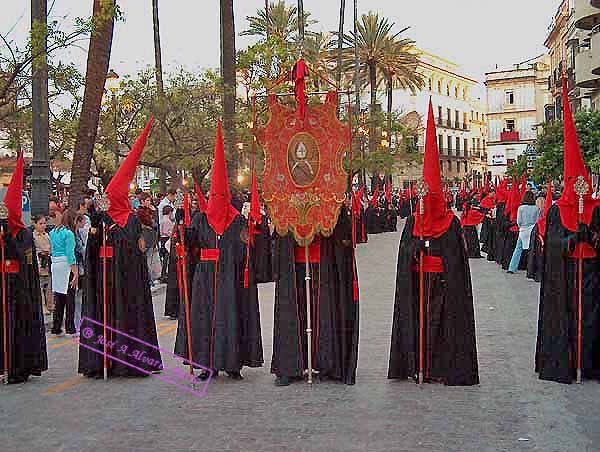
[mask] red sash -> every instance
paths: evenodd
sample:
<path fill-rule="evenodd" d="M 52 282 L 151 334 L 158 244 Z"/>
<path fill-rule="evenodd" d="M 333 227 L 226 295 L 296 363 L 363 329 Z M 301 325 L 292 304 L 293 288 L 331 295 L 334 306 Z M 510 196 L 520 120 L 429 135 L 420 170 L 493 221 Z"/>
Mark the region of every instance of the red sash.
<path fill-rule="evenodd" d="M 597 257 L 596 250 L 589 244 L 584 242 L 582 243 L 577 243 L 574 251 L 570 253 L 568 257 L 573 258 L 592 259 Z"/>
<path fill-rule="evenodd" d="M 3 265 L 0 265 L 0 273 L 19 273 L 20 269 L 19 261 L 15 260 L 8 260 L 8 259 L 4 261 Z"/>
<path fill-rule="evenodd" d="M 114 256 L 114 251 L 112 246 L 105 246 L 107 247 L 101 246 L 99 256 L 102 258 L 106 257 L 107 259 L 109 258 L 113 258 Z"/>
<path fill-rule="evenodd" d="M 443 273 L 444 271 L 443 261 L 442 261 L 441 257 L 436 256 L 432 256 L 426 255 L 423 262 L 424 270 L 425 273 Z M 413 265 L 413 271 L 417 272 L 420 271 L 420 267 L 418 263 L 415 265 Z"/>
<path fill-rule="evenodd" d="M 320 242 L 313 242 L 309 247 L 309 263 L 320 263 Z M 305 247 L 295 247 L 295 263 L 306 263 Z"/>
<path fill-rule="evenodd" d="M 219 250 L 218 248 L 210 249 L 206 249 L 202 248 L 204 249 L 200 249 L 200 260 L 202 261 L 213 262 L 217 262 L 219 259 Z"/>

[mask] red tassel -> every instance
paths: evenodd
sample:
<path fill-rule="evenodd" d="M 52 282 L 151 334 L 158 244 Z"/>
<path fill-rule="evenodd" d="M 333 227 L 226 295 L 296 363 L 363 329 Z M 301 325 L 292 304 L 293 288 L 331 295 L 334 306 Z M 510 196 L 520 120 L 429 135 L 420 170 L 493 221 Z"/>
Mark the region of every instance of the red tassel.
<path fill-rule="evenodd" d="M 246 290 L 249 286 L 249 270 L 247 266 L 244 271 L 244 288 L 246 288 Z"/>
<path fill-rule="evenodd" d="M 354 301 L 356 301 L 356 303 L 359 299 L 359 295 L 358 280 L 357 282 L 356 277 L 355 275 L 353 282 L 353 293 Z"/>

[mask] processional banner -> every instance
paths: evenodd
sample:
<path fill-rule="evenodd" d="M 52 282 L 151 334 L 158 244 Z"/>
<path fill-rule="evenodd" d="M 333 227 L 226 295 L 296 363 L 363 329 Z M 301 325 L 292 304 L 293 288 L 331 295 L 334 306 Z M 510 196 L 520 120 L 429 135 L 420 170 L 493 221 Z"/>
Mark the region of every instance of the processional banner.
<path fill-rule="evenodd" d="M 304 246 L 311 243 L 317 233 L 326 237 L 331 235 L 336 224 L 341 206 L 346 201 L 347 173 L 343 167 L 343 156 L 348 149 L 349 135 L 349 127 L 339 121 L 336 114 L 338 99 L 336 91 L 332 91 L 327 94 L 324 104 L 306 108 L 303 120 L 299 111 L 280 104 L 274 94 L 268 97 L 270 117 L 268 123 L 257 132 L 257 139 L 265 153 L 265 167 L 262 177 L 262 195 L 278 234 L 283 236 L 291 232 L 299 245 Z"/>

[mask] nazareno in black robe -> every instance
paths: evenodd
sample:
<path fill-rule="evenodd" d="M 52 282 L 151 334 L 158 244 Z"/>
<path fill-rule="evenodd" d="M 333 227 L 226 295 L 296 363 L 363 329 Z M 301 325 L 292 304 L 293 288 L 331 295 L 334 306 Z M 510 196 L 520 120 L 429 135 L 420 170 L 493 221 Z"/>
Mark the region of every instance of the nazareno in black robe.
<path fill-rule="evenodd" d="M 505 203 L 500 201 L 497 205 L 496 213 L 495 228 L 496 235 L 495 258 L 496 263 L 500 265 L 502 264 L 504 251 L 504 246 L 506 238 L 506 232 L 505 234 L 504 224 L 506 221 L 506 216 L 504 211 L 505 207 Z"/>
<path fill-rule="evenodd" d="M 262 215 L 261 223 L 257 227 L 258 232 L 253 239 L 255 243 L 251 253 L 252 264 L 254 269 L 254 275 L 256 283 L 267 283 L 273 281 L 272 266 L 272 239 L 269 224 L 269 219 L 267 215 Z"/>
<path fill-rule="evenodd" d="M 425 273 L 425 324 L 427 329 L 425 333 L 425 382 L 441 381 L 448 385 L 474 385 L 479 383 L 472 287 L 469 263 L 465 253 L 459 219 L 454 218 L 449 228 L 440 238 L 431 239 L 427 254 L 442 258 L 443 273 Z M 412 379 L 418 374 L 419 346 L 419 282 L 418 259 L 419 238 L 413 235 L 414 216 L 408 219 L 405 225 L 399 247 L 392 335 L 388 379 Z"/>
<path fill-rule="evenodd" d="M 344 214 L 343 207 L 331 238 L 320 237 L 317 245 L 320 250 L 320 263 L 310 263 L 311 279 L 311 296 L 313 368 L 318 371 L 319 375 L 351 385 L 355 383 L 358 354 L 359 326 L 359 303 L 354 298 L 353 286 L 355 262 L 351 239 L 351 227 L 348 216 Z M 291 378 L 302 377 L 307 368 L 306 299 L 305 263 L 296 262 L 295 256 L 296 242 L 291 234 L 275 239 L 275 296 L 273 354 L 270 373 Z M 304 254 L 304 247 L 298 251 Z"/>
<path fill-rule="evenodd" d="M 536 224 L 531 231 L 530 244 L 527 260 L 527 278 L 531 279 L 537 282 L 540 282 L 542 277 L 544 264 L 542 243 L 539 237 L 538 230 L 538 225 Z"/>
<path fill-rule="evenodd" d="M 180 230 L 178 225 L 174 234 L 172 233 L 169 257 L 169 262 L 164 315 L 173 318 L 177 318 L 183 302 L 182 298 L 183 290 L 183 271 L 180 260 L 181 258 L 177 256 L 177 243 L 179 242 Z M 188 295 L 191 300 L 191 290 L 194 272 L 197 261 L 197 257 L 194 252 L 186 253 L 186 268 L 188 283 Z M 196 215 L 203 215 L 200 211 L 196 210 L 192 217 Z M 178 213 L 178 218 L 183 215 L 182 211 Z M 189 228 L 186 228 L 186 234 L 189 234 Z"/>
<path fill-rule="evenodd" d="M 103 217 L 108 229 L 107 246 L 112 248 L 112 257 L 107 258 L 107 293 L 108 297 L 107 326 L 119 331 L 115 332 L 108 331 L 108 341 L 112 341 L 116 344 L 107 350 L 108 354 L 122 361 L 109 359 L 109 367 L 108 376 L 113 377 L 135 377 L 144 376 L 162 369 L 161 353 L 158 349 L 158 341 L 146 257 L 141 250 L 139 241 L 142 236 L 141 224 L 135 214 L 130 214 L 127 222 L 122 229 L 105 214 Z M 91 227 L 98 226 L 95 235 L 90 232 L 86 249 L 86 271 L 89 276 L 85 278 L 85 295 L 82 307 L 82 318 L 86 317 L 103 324 L 103 259 L 100 255 L 102 243 L 102 230 L 105 226 L 95 218 Z M 78 372 L 90 377 L 101 378 L 103 374 L 103 344 L 97 340 L 103 335 L 103 327 L 83 319 L 81 326 L 92 328 L 94 334 L 88 339 L 84 330 L 80 331 L 80 340 Z M 136 369 L 131 366 L 143 369 L 145 372 Z M 127 338 L 126 334 L 136 339 Z"/>
<path fill-rule="evenodd" d="M 487 261 L 495 261 L 495 257 L 496 253 L 495 249 L 496 247 L 496 231 L 495 220 L 486 216 L 483 223 L 486 227 L 485 240 L 482 244 L 481 251 L 486 253 L 486 257 Z M 482 231 L 483 233 L 483 226 Z"/>
<path fill-rule="evenodd" d="M 535 369 L 540 379 L 570 384 L 576 377 L 577 335 L 577 322 L 578 308 L 576 279 L 578 260 L 567 256 L 577 242 L 576 234 L 572 233 L 562 225 L 559 206 L 554 205 L 548 210 L 544 246 L 544 271 L 541 283 L 535 365 Z M 582 343 L 582 376 L 588 379 L 600 379 L 600 257 L 583 260 Z M 590 228 L 592 235 L 587 241 L 593 246 L 600 256 L 600 206 L 594 210 Z"/>
<path fill-rule="evenodd" d="M 481 258 L 480 247 L 480 243 L 477 231 L 477 226 L 473 226 L 465 225 L 463 228 L 463 233 L 465 241 L 465 245 L 468 258 Z"/>
<path fill-rule="evenodd" d="M 195 215 L 191 223 L 190 240 L 186 240 L 189 253 L 193 250 L 199 254 L 206 250 L 219 250 L 217 261 L 206 256 L 200 257 L 194 273 L 190 311 L 192 349 L 192 362 L 217 371 L 239 372 L 243 366 L 260 367 L 264 364 L 257 289 L 252 262 L 250 258 L 249 287 L 244 289 L 244 273 L 246 261 L 246 245 L 243 238 L 247 235 L 247 221 L 240 214 L 236 217 L 218 240 L 216 234 L 209 224 L 205 215 Z M 175 345 L 175 354 L 181 356 L 187 363 L 188 357 L 185 310 L 182 306 L 179 313 L 178 326 Z"/>
<path fill-rule="evenodd" d="M 368 238 L 366 213 L 364 208 L 361 204 L 359 215 L 354 219 L 355 223 L 355 243 L 359 244 L 368 242 Z"/>
<path fill-rule="evenodd" d="M 8 319 L 9 383 L 19 383 L 27 381 L 30 376 L 40 376 L 42 372 L 48 369 L 48 364 L 44 320 L 43 316 L 37 259 L 32 234 L 29 229 L 21 229 L 14 238 L 9 232 L 2 236 L 5 244 L 5 258 L 13 264 L 8 266 L 5 274 L 8 311 Z M 2 318 L 2 307 L 0 304 L 0 370 L 3 370 L 4 358 L 4 334 Z M 3 284 L 0 279 L 0 292 Z"/>

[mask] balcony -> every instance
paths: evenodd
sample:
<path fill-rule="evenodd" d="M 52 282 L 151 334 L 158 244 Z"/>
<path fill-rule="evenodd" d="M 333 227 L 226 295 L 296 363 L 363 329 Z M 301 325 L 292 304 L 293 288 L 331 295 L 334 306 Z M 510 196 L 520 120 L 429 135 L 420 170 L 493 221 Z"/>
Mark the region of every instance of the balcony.
<path fill-rule="evenodd" d="M 599 76 L 592 73 L 593 66 L 592 61 L 592 53 L 590 49 L 586 50 L 582 49 L 575 57 L 575 83 L 577 87 L 584 88 L 592 88 L 596 87 L 600 78 Z"/>
<path fill-rule="evenodd" d="M 519 141 L 519 132 L 517 131 L 509 131 L 505 132 L 501 132 L 500 137 L 500 141 L 505 142 Z"/>
<path fill-rule="evenodd" d="M 595 25 L 600 24 L 600 8 L 596 5 L 592 6 L 592 4 L 598 4 L 600 1 L 580 0 L 575 0 L 574 24 L 576 28 L 587 30 L 591 30 Z"/>
<path fill-rule="evenodd" d="M 592 73 L 596 75 L 600 75 L 600 26 L 593 28 L 591 39 L 591 48 L 593 48 L 591 65 Z"/>

